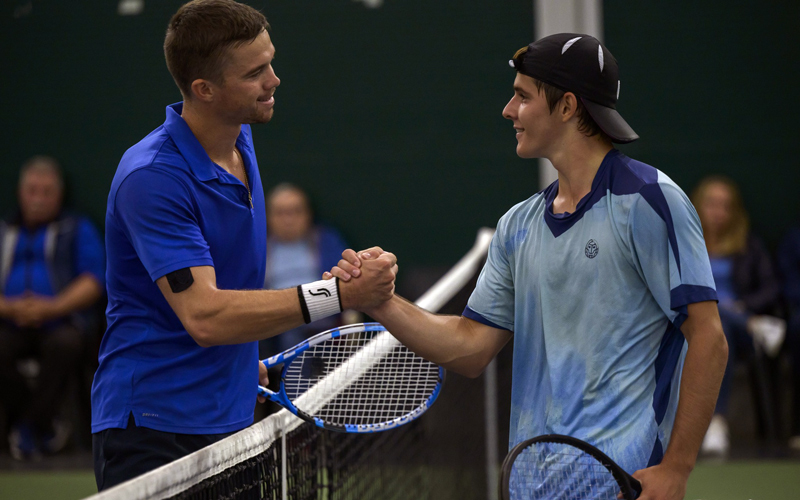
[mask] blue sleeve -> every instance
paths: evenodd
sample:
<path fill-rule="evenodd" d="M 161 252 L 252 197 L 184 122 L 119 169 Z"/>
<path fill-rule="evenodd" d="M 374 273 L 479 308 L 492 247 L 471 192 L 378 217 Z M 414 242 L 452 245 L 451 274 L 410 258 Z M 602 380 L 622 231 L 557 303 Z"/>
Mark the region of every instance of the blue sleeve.
<path fill-rule="evenodd" d="M 78 225 L 76 237 L 75 268 L 78 275 L 86 273 L 92 274 L 101 286 L 105 289 L 105 259 L 104 246 L 99 233 L 88 219 L 81 218 Z"/>
<path fill-rule="evenodd" d="M 515 299 L 514 282 L 510 262 L 505 247 L 507 226 L 504 218 L 499 223 L 488 250 L 487 260 L 480 274 L 475 288 L 469 299 L 467 307 L 464 312 L 464 316 L 492 327 L 514 331 L 515 309 Z"/>
<path fill-rule="evenodd" d="M 653 296 L 669 319 L 679 328 L 686 318 L 688 304 L 717 299 L 713 277 L 698 215 L 685 193 L 670 181 L 647 185 L 639 192 L 641 196 L 631 208 L 629 224 L 630 237 L 632 241 L 635 264 Z"/>
<path fill-rule="evenodd" d="M 130 174 L 122 183 L 117 192 L 114 206 L 115 215 L 143 265 L 153 281 L 175 270 L 197 266 L 214 266 L 208 244 L 201 230 L 198 218 L 202 216 L 189 189 L 182 180 L 168 172 L 155 168 L 142 168 Z"/>

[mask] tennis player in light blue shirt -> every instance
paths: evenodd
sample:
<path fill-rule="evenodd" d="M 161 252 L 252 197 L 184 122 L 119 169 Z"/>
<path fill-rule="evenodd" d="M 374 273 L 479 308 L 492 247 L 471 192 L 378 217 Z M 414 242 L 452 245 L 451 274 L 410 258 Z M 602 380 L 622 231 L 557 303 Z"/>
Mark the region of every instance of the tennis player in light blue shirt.
<path fill-rule="evenodd" d="M 686 318 L 688 304 L 700 300 L 714 300 L 716 296 L 697 215 L 685 194 L 666 176 L 654 168 L 631 159 L 612 149 L 600 165 L 589 194 L 580 201 L 574 212 L 555 215 L 552 210 L 559 182 L 514 207 L 501 219 L 484 268 L 463 316 L 490 326 L 515 332 L 510 440 L 512 445 L 533 436 L 555 433 L 578 437 L 601 448 L 626 470 L 633 471 L 660 463 L 674 424 L 685 344 L 680 328 Z"/>
<path fill-rule="evenodd" d="M 502 113 L 515 127 L 519 157 L 550 159 L 558 172 L 558 181 L 510 209 L 499 221 L 486 263 L 462 317 L 432 315 L 397 297 L 367 313 L 382 322 L 394 335 L 420 355 L 462 374 L 477 376 L 513 335 L 514 353 L 510 445 L 538 435 L 553 433 L 570 435 L 593 444 L 642 482 L 644 499 L 681 499 L 714 407 L 728 353 L 716 305 L 716 294 L 698 216 L 683 191 L 665 174 L 614 149 L 613 143 L 627 143 L 639 138 L 615 109 L 621 85 L 616 60 L 594 37 L 577 34 L 557 34 L 538 41 L 518 51 L 510 62 L 517 71 L 513 96 Z M 350 249 L 332 274 L 346 281 L 365 259 Z"/>

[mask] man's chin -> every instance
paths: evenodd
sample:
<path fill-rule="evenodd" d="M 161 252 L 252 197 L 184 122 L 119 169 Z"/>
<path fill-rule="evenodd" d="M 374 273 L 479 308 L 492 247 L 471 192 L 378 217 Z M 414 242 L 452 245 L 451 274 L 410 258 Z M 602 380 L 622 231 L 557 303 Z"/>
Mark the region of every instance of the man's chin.
<path fill-rule="evenodd" d="M 526 149 L 520 145 L 518 145 L 516 149 L 516 152 L 519 157 L 523 159 L 531 159 L 540 157 L 536 154 L 536 152 L 535 151 L 531 151 Z"/>
<path fill-rule="evenodd" d="M 266 113 L 256 113 L 251 116 L 248 120 L 242 123 L 251 124 L 258 124 L 267 123 L 272 120 L 273 115 L 273 111 L 269 109 L 269 112 L 265 114 Z"/>

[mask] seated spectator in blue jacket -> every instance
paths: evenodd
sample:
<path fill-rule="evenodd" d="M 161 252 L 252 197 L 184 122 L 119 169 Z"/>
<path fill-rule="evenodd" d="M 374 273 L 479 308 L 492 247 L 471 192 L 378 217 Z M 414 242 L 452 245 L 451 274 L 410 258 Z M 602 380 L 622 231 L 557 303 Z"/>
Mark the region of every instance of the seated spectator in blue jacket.
<path fill-rule="evenodd" d="M 789 355 L 792 385 L 791 436 L 789 444 L 792 448 L 800 450 L 800 225 L 791 229 L 780 244 L 778 251 L 778 264 L 783 277 L 784 291 L 784 296 L 789 309 L 789 319 L 786 340 L 786 350 Z"/>
<path fill-rule="evenodd" d="M 0 286 L 3 292 L 0 298 L 0 392 L 11 430 L 9 439 L 12 455 L 18 459 L 32 458 L 43 452 L 55 452 L 65 444 L 68 432 L 65 424 L 56 419 L 71 375 L 77 372 L 87 318 L 80 313 L 94 304 L 103 295 L 104 279 L 104 248 L 99 234 L 87 219 L 62 211 L 63 179 L 58 163 L 53 158 L 38 156 L 27 161 L 21 169 L 18 190 L 18 211 L 0 225 Z M 39 382 L 31 389 L 16 365 L 19 360 L 33 357 L 39 360 Z"/>
<path fill-rule="evenodd" d="M 298 187 L 284 182 L 272 189 L 267 198 L 267 259 L 264 288 L 269 289 L 283 289 L 295 287 L 300 284 L 321 279 L 322 273 L 337 264 L 347 246 L 339 232 L 330 227 L 314 224 L 311 206 L 306 193 Z M 332 316 L 295 329 L 261 342 L 260 353 L 262 359 L 283 351 L 312 335 L 343 324 L 358 321 L 358 313 L 346 311 L 340 315 Z"/>
<path fill-rule="evenodd" d="M 751 336 L 758 322 L 758 315 L 774 314 L 780 303 L 780 284 L 767 251 L 762 242 L 750 232 L 749 218 L 744 208 L 738 188 L 732 180 L 721 176 L 710 176 L 700 181 L 691 198 L 697 210 L 702 226 L 718 295 L 720 316 L 729 347 L 729 359 L 714 414 L 701 449 L 706 453 L 726 454 L 729 448 L 727 414 L 734 363 L 737 358 L 751 356 L 753 352 L 753 340 Z"/>

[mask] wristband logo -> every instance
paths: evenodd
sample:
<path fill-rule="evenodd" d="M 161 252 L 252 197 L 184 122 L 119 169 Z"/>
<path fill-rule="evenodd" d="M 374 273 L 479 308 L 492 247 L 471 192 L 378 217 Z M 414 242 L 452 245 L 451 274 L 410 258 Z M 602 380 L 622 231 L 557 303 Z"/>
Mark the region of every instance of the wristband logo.
<path fill-rule="evenodd" d="M 316 290 L 316 294 L 314 291 L 308 290 L 308 293 L 313 296 L 318 296 L 323 295 L 326 297 L 331 297 L 331 293 L 328 289 L 320 288 Z"/>

